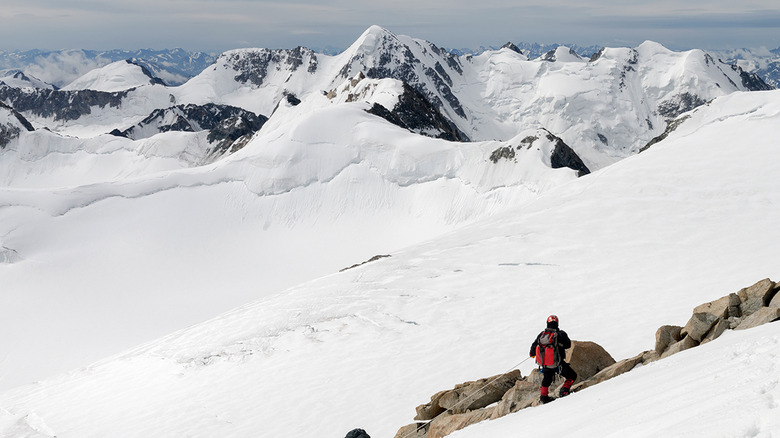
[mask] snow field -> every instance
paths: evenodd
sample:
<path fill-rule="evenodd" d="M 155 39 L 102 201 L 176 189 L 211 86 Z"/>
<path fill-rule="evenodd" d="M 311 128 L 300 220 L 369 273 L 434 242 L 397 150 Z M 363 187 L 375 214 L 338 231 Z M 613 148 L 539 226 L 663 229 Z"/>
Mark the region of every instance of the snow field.
<path fill-rule="evenodd" d="M 414 407 L 455 384 L 501 373 L 526 358 L 528 347 L 549 314 L 556 313 L 572 339 L 596 341 L 619 360 L 654 347 L 654 331 L 662 324 L 685 324 L 694 306 L 736 291 L 763 278 L 778 279 L 779 256 L 767 242 L 778 241 L 780 231 L 774 225 L 780 196 L 774 183 L 774 166 L 780 154 L 774 143 L 780 114 L 776 92 L 735 95 L 698 110 L 679 131 L 644 153 L 596 173 L 545 191 L 540 197 L 467 226 L 452 229 L 419 244 L 392 251 L 390 257 L 263 296 L 257 301 L 73 373 L 0 393 L 0 405 L 14 418 L 34 413 L 56 436 L 279 436 L 286 435 L 341 437 L 356 426 L 374 436 L 390 436 L 413 419 Z M 726 333 L 721 339 L 660 361 L 557 402 L 462 431 L 461 436 L 512 436 L 548 424 L 542 418 L 572 411 L 572 419 L 554 426 L 565 435 L 606 432 L 600 424 L 614 424 L 614 433 L 645 435 L 677 433 L 770 436 L 777 426 L 777 329 L 774 323 L 751 331 Z M 192 272 L 208 270 L 204 262 L 188 260 Z M 733 422 L 723 421 L 726 412 L 735 412 Z M 325 261 L 338 253 L 320 253 Z M 257 281 L 255 273 L 241 280 Z"/>

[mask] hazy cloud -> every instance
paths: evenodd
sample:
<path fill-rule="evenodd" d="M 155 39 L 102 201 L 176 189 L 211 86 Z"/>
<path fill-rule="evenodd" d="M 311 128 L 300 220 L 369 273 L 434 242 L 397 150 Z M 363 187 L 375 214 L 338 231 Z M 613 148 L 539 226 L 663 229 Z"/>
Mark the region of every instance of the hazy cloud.
<path fill-rule="evenodd" d="M 583 1 L 574 6 L 567 0 L 530 1 L 482 0 L 399 0 L 391 2 L 356 2 L 352 0 L 307 1 L 203 0 L 130 0 L 122 2 L 107 2 L 103 0 L 4 0 L 0 13 L 0 49 L 121 48 L 174 48 L 219 51 L 240 47 L 348 46 L 370 25 L 377 24 L 397 33 L 425 39 L 445 47 L 470 47 L 526 41 L 610 45 L 636 45 L 649 38 L 674 48 L 780 47 L 780 7 L 776 1 L 630 1 Z"/>

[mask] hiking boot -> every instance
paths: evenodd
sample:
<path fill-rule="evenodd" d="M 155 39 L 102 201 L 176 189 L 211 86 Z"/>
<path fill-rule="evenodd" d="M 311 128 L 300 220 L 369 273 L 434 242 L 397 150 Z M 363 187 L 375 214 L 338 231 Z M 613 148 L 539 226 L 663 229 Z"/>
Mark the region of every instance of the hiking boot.
<path fill-rule="evenodd" d="M 541 395 L 540 398 L 541 403 L 545 404 L 550 402 L 554 400 L 554 398 L 546 395 Z"/>
<path fill-rule="evenodd" d="M 562 387 L 560 388 L 559 395 L 560 397 L 564 397 L 570 394 L 570 388 Z"/>

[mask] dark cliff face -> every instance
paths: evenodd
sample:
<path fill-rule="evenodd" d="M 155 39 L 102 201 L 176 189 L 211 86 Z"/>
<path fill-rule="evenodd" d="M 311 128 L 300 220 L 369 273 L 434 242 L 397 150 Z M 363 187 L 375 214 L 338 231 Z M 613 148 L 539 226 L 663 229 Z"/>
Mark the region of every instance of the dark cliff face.
<path fill-rule="evenodd" d="M 219 153 L 228 151 L 233 152 L 243 146 L 244 142 L 240 145 L 236 143 L 241 139 L 248 140 L 255 132 L 259 131 L 268 119 L 264 116 L 233 106 L 212 104 L 198 105 L 190 104 L 155 110 L 139 123 L 123 131 L 115 130 L 110 133 L 135 140 L 148 137 L 157 133 L 174 131 L 191 132 L 209 131 L 207 140 L 214 145 L 214 152 Z"/>
<path fill-rule="evenodd" d="M 128 64 L 135 65 L 141 68 L 144 75 L 150 78 L 150 84 L 155 85 L 161 85 L 166 86 L 165 82 L 159 78 L 155 77 L 148 67 L 136 61 L 130 60 L 125 60 Z"/>
<path fill-rule="evenodd" d="M 88 90 L 69 91 L 46 89 L 34 89 L 36 90 L 14 88 L 2 85 L 0 89 L 0 100 L 8 103 L 17 111 L 24 113 L 29 113 L 42 118 L 52 118 L 58 121 L 67 121 L 76 120 L 85 115 L 91 114 L 94 109 L 101 109 L 108 106 L 116 108 L 120 107 L 122 101 L 132 89 L 119 92 L 107 92 Z"/>
<path fill-rule="evenodd" d="M 556 145 L 555 146 L 551 154 L 551 168 L 561 168 L 566 167 L 577 171 L 579 177 L 589 174 L 590 171 L 575 151 L 560 138 L 547 131 L 547 138 Z"/>
<path fill-rule="evenodd" d="M 30 131 L 34 131 L 34 127 L 20 114 L 12 108 L 4 103 L 0 102 L 0 113 L 5 113 L 10 114 L 10 123 L 0 123 L 0 150 L 4 149 L 13 139 L 18 138 L 23 130 Z"/>
<path fill-rule="evenodd" d="M 425 54 L 432 53 L 431 57 L 439 59 L 428 66 L 415 56 L 411 48 L 402 42 L 391 33 L 386 32 L 379 35 L 375 49 L 371 53 L 361 52 L 354 55 L 341 69 L 340 76 L 345 79 L 363 71 L 368 78 L 377 79 L 391 78 L 399 80 L 409 85 L 423 95 L 442 113 L 445 100 L 456 116 L 467 119 L 465 111 L 461 103 L 451 90 L 453 83 L 445 65 L 456 74 L 463 74 L 462 67 L 457 56 L 430 43 L 423 44 L 417 43 Z"/>
<path fill-rule="evenodd" d="M 236 72 L 234 79 L 239 82 L 252 84 L 258 86 L 262 85 L 268 74 L 268 68 L 279 70 L 286 68 L 293 72 L 304 66 L 309 73 L 313 73 L 317 70 L 318 60 L 316 53 L 309 49 L 300 47 L 290 50 L 271 50 L 265 49 L 253 51 L 236 51 L 223 54 L 225 64 Z"/>
<path fill-rule="evenodd" d="M 399 97 L 399 101 L 391 111 L 376 103 L 367 112 L 383 118 L 396 125 L 416 133 L 436 138 L 440 138 L 452 141 L 468 141 L 467 136 L 463 133 L 448 119 L 421 93 L 404 82 L 404 93 Z"/>

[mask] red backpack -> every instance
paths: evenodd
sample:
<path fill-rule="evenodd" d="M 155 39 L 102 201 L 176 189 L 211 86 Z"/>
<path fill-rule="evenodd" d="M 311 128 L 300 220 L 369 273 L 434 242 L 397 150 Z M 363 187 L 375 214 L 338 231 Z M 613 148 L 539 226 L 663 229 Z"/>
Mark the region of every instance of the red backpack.
<path fill-rule="evenodd" d="M 538 342 L 536 349 L 536 362 L 541 366 L 547 368 L 557 368 L 560 364 L 560 360 L 559 349 L 557 348 L 558 340 L 558 332 L 555 330 L 546 330 L 539 335 Z"/>

